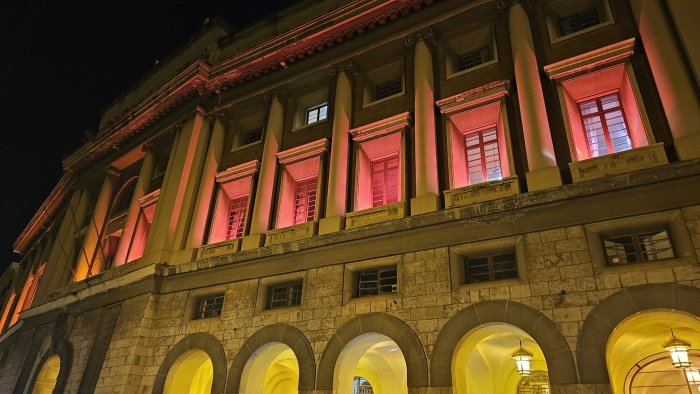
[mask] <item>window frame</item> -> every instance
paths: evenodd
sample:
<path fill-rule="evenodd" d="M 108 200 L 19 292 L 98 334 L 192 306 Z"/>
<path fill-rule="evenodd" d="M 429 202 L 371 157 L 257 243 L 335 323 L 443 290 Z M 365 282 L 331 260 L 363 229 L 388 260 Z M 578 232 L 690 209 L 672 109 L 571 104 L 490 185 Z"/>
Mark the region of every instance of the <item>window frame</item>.
<path fill-rule="evenodd" d="M 660 228 L 657 230 L 638 232 L 638 231 L 612 236 L 601 237 L 606 258 L 606 264 L 609 266 L 614 266 L 634 264 L 640 264 L 676 258 L 669 232 L 666 228 Z M 664 241 L 668 243 L 672 256 L 668 257 L 655 258 L 651 259 L 644 256 L 650 253 L 644 250 L 644 242 L 641 238 L 654 233 L 658 234 L 665 233 L 665 237 Z M 609 242 L 618 245 L 623 244 L 625 258 L 628 262 L 620 263 L 614 261 L 621 254 L 613 255 L 609 253 L 614 246 L 607 243 Z M 622 238 L 630 238 L 631 245 L 634 250 L 633 254 L 627 251 L 627 247 L 621 242 L 614 242 Z M 633 255 L 636 261 L 629 261 L 628 255 Z M 653 248 L 652 254 L 660 253 Z"/>
<path fill-rule="evenodd" d="M 619 90 L 611 92 L 607 92 L 591 97 L 582 99 L 577 102 L 579 113 L 588 147 L 589 157 L 593 158 L 621 152 L 634 149 L 636 145 L 633 138 L 630 134 L 628 122 L 626 117 Z M 610 126 L 605 115 L 619 109 L 625 128 L 626 138 L 629 140 L 630 148 L 617 151 L 615 151 L 610 134 Z M 597 116 L 601 121 L 601 127 L 607 148 L 607 153 L 603 155 L 599 154 L 593 154 L 593 149 L 590 142 L 590 138 L 587 133 L 585 120 Z M 613 96 L 617 96 L 618 106 L 614 108 L 605 110 L 602 102 L 602 98 Z M 588 103 L 595 101 L 597 112 L 590 114 L 584 114 L 580 106 L 584 103 Z"/>
<path fill-rule="evenodd" d="M 483 241 L 479 241 L 450 246 L 448 250 L 449 256 L 450 273 L 452 289 L 454 291 L 467 292 L 472 289 L 489 288 L 507 286 L 515 286 L 527 284 L 529 275 L 528 271 L 526 246 L 524 238 L 521 234 L 517 236 L 506 237 Z M 473 283 L 468 283 L 465 258 L 471 256 L 475 257 L 489 255 L 507 254 L 514 253 L 517 276 L 514 278 L 505 278 Z"/>
<path fill-rule="evenodd" d="M 493 22 L 489 22 L 475 26 L 470 27 L 446 38 L 444 46 L 445 74 L 446 80 L 469 73 L 500 62 L 499 57 L 495 30 Z M 461 68 L 461 64 L 460 57 L 484 50 L 488 50 L 489 56 L 480 63 L 466 68 Z"/>
<path fill-rule="evenodd" d="M 403 274 L 403 255 L 393 255 L 374 259 L 358 261 L 344 264 L 343 269 L 343 285 L 342 304 L 364 302 L 374 299 L 392 299 L 400 297 L 402 292 Z M 375 295 L 368 295 L 360 296 L 359 291 L 359 274 L 363 272 L 385 270 L 388 269 L 396 269 L 396 292 L 387 292 Z"/>
<path fill-rule="evenodd" d="M 463 256 L 464 272 L 465 274 L 463 279 L 465 284 L 482 284 L 488 282 L 492 282 L 504 280 L 515 279 L 519 277 L 517 260 L 515 250 L 509 251 L 488 253 L 484 254 L 468 255 Z M 500 271 L 496 271 L 495 266 L 498 262 L 494 262 L 495 259 L 504 256 L 512 256 L 512 260 L 514 276 L 505 278 L 496 278 L 496 274 L 500 272 L 507 272 L 504 270 Z M 478 280 L 470 279 L 474 276 L 479 274 L 471 274 L 469 270 L 474 268 L 468 263 L 477 259 L 486 259 L 486 263 L 488 279 L 484 280 Z M 511 270 L 507 270 L 509 273 Z"/>
<path fill-rule="evenodd" d="M 361 270 L 356 272 L 357 279 L 357 284 L 355 292 L 355 296 L 358 298 L 371 297 L 386 294 L 393 294 L 398 293 L 399 279 L 398 269 L 396 265 L 390 266 L 379 267 Z M 382 279 L 388 279 L 380 277 L 382 273 L 392 272 L 393 270 L 394 274 L 393 277 L 388 277 L 394 279 L 394 283 L 388 284 L 392 287 L 392 291 L 382 291 L 382 287 L 387 286 L 388 285 L 382 285 Z M 376 287 L 372 290 L 376 290 L 376 294 L 362 294 L 362 283 L 376 282 Z M 375 280 L 371 281 L 372 280 L 363 281 L 362 276 L 371 273 L 376 273 L 377 276 Z"/>
<path fill-rule="evenodd" d="M 275 310 L 292 307 L 297 307 L 301 306 L 303 291 L 303 281 L 293 281 L 291 282 L 286 282 L 273 285 L 270 285 L 268 291 L 266 305 L 267 305 L 266 309 L 271 310 Z M 284 296 L 285 294 L 284 305 L 274 305 L 275 290 L 279 290 L 280 289 L 285 289 Z M 298 301 L 294 302 L 293 294 L 298 293 Z"/>
<path fill-rule="evenodd" d="M 554 45 L 559 43 L 588 33 L 616 23 L 608 0 L 581 0 L 572 7 L 572 0 L 553 0 L 544 5 L 547 25 L 547 29 L 549 34 L 550 43 Z M 594 25 L 584 28 L 568 34 L 562 34 L 560 27 L 559 21 L 564 18 L 579 14 L 584 11 L 591 8 L 595 9 L 598 17 L 598 23 Z"/>
<path fill-rule="evenodd" d="M 392 100 L 405 95 L 407 90 L 406 83 L 407 85 L 405 60 L 403 56 L 391 59 L 383 63 L 368 67 L 371 71 L 364 73 L 362 107 L 365 108 Z M 398 92 L 379 98 L 377 96 L 377 89 L 380 85 L 389 83 L 395 81 L 400 81 L 401 88 Z"/>
<path fill-rule="evenodd" d="M 613 272 L 620 272 L 644 270 L 693 264 L 698 264 L 695 248 L 682 212 L 681 210 L 671 210 L 591 223 L 583 225 L 595 275 Z M 633 233 L 641 233 L 658 230 L 665 229 L 668 233 L 675 257 L 671 258 L 637 263 L 613 265 L 608 264 L 604 246 L 603 239 Z"/>
<path fill-rule="evenodd" d="M 225 300 L 225 293 L 217 293 L 217 294 L 199 297 L 196 304 L 197 305 L 194 316 L 191 320 L 198 320 L 214 318 L 220 318 L 222 317 Z M 213 300 L 213 308 L 207 309 L 205 307 L 209 305 L 202 305 L 209 300 Z M 218 309 L 218 315 L 215 313 Z M 220 299 L 220 303 L 216 300 Z M 219 304 L 219 308 L 215 307 Z M 203 306 L 205 309 L 203 311 Z"/>
<path fill-rule="evenodd" d="M 305 123 L 307 126 L 328 120 L 329 109 L 329 105 L 326 101 L 324 103 L 311 107 L 306 110 Z M 313 111 L 316 115 L 316 120 L 312 121 L 310 120 L 310 116 Z M 322 111 L 325 107 L 325 114 L 323 118 L 321 118 Z"/>
<path fill-rule="evenodd" d="M 237 198 L 247 198 L 246 211 L 243 226 L 243 236 L 246 236 L 247 226 L 250 219 L 252 202 L 254 193 L 253 186 L 253 178 L 257 172 L 259 167 L 259 160 L 253 160 L 248 162 L 229 168 L 217 174 L 215 178 L 217 185 L 216 197 L 210 209 L 210 215 L 209 226 L 207 230 L 207 245 L 236 240 L 240 242 L 240 238 L 226 238 L 231 205 L 231 201 Z"/>

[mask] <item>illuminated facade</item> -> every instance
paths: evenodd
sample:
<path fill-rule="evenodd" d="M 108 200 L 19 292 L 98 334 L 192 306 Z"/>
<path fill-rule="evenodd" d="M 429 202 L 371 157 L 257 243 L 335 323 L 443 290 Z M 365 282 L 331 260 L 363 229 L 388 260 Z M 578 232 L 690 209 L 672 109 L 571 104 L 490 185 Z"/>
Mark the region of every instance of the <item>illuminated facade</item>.
<path fill-rule="evenodd" d="M 697 393 L 700 362 L 700 32 L 693 17 L 700 14 L 700 3 L 680 0 L 379 0 L 329 1 L 305 1 L 275 17 L 238 32 L 215 20 L 180 51 L 106 110 L 97 135 L 64 161 L 65 175 L 14 244 L 24 257 L 1 276 L 0 392 L 304 393 L 311 394 Z"/>

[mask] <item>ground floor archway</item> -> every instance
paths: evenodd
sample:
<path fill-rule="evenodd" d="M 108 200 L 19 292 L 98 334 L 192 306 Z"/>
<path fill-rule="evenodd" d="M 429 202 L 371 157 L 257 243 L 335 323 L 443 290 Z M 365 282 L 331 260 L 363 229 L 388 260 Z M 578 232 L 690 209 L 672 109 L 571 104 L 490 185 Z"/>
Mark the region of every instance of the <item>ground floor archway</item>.
<path fill-rule="evenodd" d="M 396 342 L 383 334 L 375 333 L 367 333 L 359 336 L 350 341 L 341 352 L 336 364 L 334 380 L 334 393 L 341 394 L 356 394 L 363 393 L 386 394 L 404 394 L 408 393 L 407 382 L 407 370 L 404 356 Z"/>
<path fill-rule="evenodd" d="M 277 342 L 265 344 L 255 352 L 248 361 L 242 375 L 240 393 L 249 394 L 294 394 L 298 393 L 299 380 L 299 363 L 293 350 L 285 344 Z"/>
<path fill-rule="evenodd" d="M 32 390 L 32 394 L 51 394 L 56 386 L 61 364 L 59 355 L 52 355 L 45 361 L 38 374 Z"/>
<path fill-rule="evenodd" d="M 184 353 L 173 365 L 168 373 L 163 392 L 167 394 L 208 394 L 212 392 L 212 386 L 214 373 L 212 361 L 206 352 L 196 349 Z"/>
<path fill-rule="evenodd" d="M 606 350 L 606 360 L 613 392 L 617 394 L 685 394 L 695 391 L 697 384 L 689 384 L 685 372 L 700 368 L 700 318 L 686 313 L 669 310 L 650 310 L 641 312 L 629 317 L 616 326 L 609 339 Z M 688 345 L 688 365 L 681 367 L 674 366 L 671 355 L 665 346 L 674 338 Z"/>
<path fill-rule="evenodd" d="M 543 393 L 549 389 L 548 369 L 542 349 L 532 337 L 523 330 L 513 325 L 504 323 L 490 323 L 479 326 L 467 333 L 459 342 L 453 354 L 452 368 L 453 384 L 453 393 L 458 394 Z M 529 365 L 526 371 L 519 372 L 513 354 L 520 351 L 526 352 Z"/>

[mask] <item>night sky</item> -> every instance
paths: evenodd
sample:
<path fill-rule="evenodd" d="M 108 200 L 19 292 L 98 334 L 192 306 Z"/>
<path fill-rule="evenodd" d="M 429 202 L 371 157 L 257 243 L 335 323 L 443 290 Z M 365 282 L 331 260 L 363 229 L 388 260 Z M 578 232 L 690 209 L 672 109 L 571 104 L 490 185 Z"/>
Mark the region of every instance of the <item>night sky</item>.
<path fill-rule="evenodd" d="M 81 145 L 87 131 L 96 131 L 101 113 L 115 98 L 135 84 L 141 76 L 153 69 L 156 60 L 165 58 L 201 28 L 206 17 L 221 16 L 234 27 L 243 27 L 299 1 L 291 0 L 266 0 L 250 2 L 231 0 L 226 2 L 200 1 L 193 2 L 167 1 L 138 2 L 131 0 L 112 2 L 93 1 L 89 2 L 24 0 L 0 2 L 0 92 L 3 101 L 0 106 L 1 166 L 4 180 L 0 240 L 0 272 L 12 261 L 19 261 L 20 257 L 12 252 L 13 243 L 62 175 L 61 161 Z"/>

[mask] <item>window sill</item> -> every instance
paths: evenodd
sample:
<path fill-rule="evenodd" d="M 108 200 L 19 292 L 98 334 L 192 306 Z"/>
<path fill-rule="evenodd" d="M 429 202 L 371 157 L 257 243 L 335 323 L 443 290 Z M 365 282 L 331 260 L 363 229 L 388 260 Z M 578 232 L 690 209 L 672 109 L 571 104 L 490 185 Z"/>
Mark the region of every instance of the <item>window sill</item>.
<path fill-rule="evenodd" d="M 313 221 L 277 229 L 270 230 L 266 233 L 265 242 L 265 246 L 279 244 L 298 240 L 313 237 L 317 232 L 317 222 Z"/>
<path fill-rule="evenodd" d="M 399 202 L 377 207 L 370 208 L 353 212 L 349 212 L 346 216 L 346 229 L 350 229 L 402 218 L 406 217 L 407 207 L 406 202 Z"/>
<path fill-rule="evenodd" d="M 262 138 L 261 140 L 243 145 L 233 148 L 232 148 L 230 152 L 234 152 L 248 148 L 262 143 Z"/>
<path fill-rule="evenodd" d="M 668 164 L 668 160 L 662 143 L 655 144 L 636 148 L 630 150 L 575 162 L 569 164 L 572 176 L 574 182 L 580 182 L 604 177 L 609 175 L 613 175 L 650 168 L 662 165 Z"/>
<path fill-rule="evenodd" d="M 314 123 L 306 124 L 293 128 L 292 131 L 293 133 L 296 132 L 311 128 L 315 126 L 321 124 L 329 122 L 329 118 L 326 118 L 326 119 L 315 122 Z"/>
<path fill-rule="evenodd" d="M 297 306 L 292 306 L 276 308 L 268 308 L 260 311 L 253 316 L 264 316 L 276 314 L 280 313 L 301 312 L 301 306 L 299 305 L 295 305 Z"/>
<path fill-rule="evenodd" d="M 398 291 L 394 293 L 386 293 L 375 295 L 371 295 L 359 297 L 360 296 L 354 296 L 345 302 L 344 301 L 344 305 L 353 305 L 355 304 L 368 302 L 387 301 L 392 300 L 400 298 L 399 292 Z"/>
<path fill-rule="evenodd" d="M 510 279 L 505 279 L 489 281 L 474 283 L 463 283 L 455 289 L 455 291 L 468 290 L 473 290 L 491 288 L 498 287 L 498 288 L 514 286 L 525 285 L 529 283 L 521 278 L 512 278 Z"/>
<path fill-rule="evenodd" d="M 228 240 L 206 245 L 198 248 L 197 253 L 197 260 L 201 259 L 206 258 L 228 254 L 234 253 L 238 251 L 240 246 L 241 238 L 236 238 Z"/>
<path fill-rule="evenodd" d="M 446 208 L 450 208 L 460 206 L 469 205 L 511 196 L 519 194 L 520 190 L 517 176 L 512 176 L 495 181 L 491 181 L 444 191 Z"/>
<path fill-rule="evenodd" d="M 623 265 L 614 266 L 604 265 L 594 266 L 594 275 L 600 275 L 618 273 L 616 274 L 637 271 L 646 271 L 667 268 L 671 268 L 689 265 L 698 265 L 695 261 L 690 258 L 675 257 L 667 259 L 636 263 L 630 263 Z"/>
<path fill-rule="evenodd" d="M 388 101 L 392 100 L 405 95 L 405 89 L 398 93 L 390 96 L 377 100 L 364 103 L 363 108 L 364 109 L 380 104 L 384 103 Z"/>
<path fill-rule="evenodd" d="M 453 78 L 461 76 L 478 70 L 498 63 L 499 62 L 497 58 L 494 59 L 489 61 L 470 68 L 452 73 L 447 75 L 446 79 L 449 80 Z"/>
<path fill-rule="evenodd" d="M 552 46 L 580 36 L 588 33 L 614 24 L 614 20 L 608 20 L 598 24 L 564 36 L 551 36 L 550 39 Z"/>

